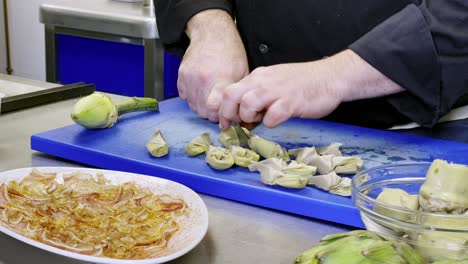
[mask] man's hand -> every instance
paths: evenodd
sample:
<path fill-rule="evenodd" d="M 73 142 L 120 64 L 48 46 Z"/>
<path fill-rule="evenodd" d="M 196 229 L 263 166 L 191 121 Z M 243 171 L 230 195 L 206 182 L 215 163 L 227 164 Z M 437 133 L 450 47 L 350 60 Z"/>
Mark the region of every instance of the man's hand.
<path fill-rule="evenodd" d="M 219 110 L 220 124 L 221 129 L 227 128 L 232 121 L 252 123 L 262 121 L 266 127 L 274 127 L 293 117 L 308 118 L 321 118 L 331 113 L 342 102 L 374 97 L 382 96 L 402 91 L 401 87 L 386 77 L 349 49 L 329 58 L 313 62 L 282 64 L 259 68 L 237 83 L 231 85 L 224 90 L 222 102 Z"/>
<path fill-rule="evenodd" d="M 238 81 L 248 74 L 248 66 L 246 52 L 234 22 L 227 12 L 220 10 L 206 10 L 192 17 L 187 24 L 186 32 L 190 39 L 190 44 L 184 56 L 179 69 L 179 73 L 177 85 L 180 97 L 187 100 L 190 107 L 193 111 L 198 113 L 202 118 L 206 118 L 217 123 L 218 119 L 218 113 L 222 90 L 229 85 Z"/>

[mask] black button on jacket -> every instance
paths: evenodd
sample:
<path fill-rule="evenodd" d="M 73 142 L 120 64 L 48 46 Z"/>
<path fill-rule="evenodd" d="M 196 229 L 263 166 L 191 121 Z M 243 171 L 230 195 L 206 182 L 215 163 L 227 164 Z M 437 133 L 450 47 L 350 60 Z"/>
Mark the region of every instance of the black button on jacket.
<path fill-rule="evenodd" d="M 236 18 L 238 28 L 246 48 L 251 69 L 281 63 L 317 60 L 348 48 L 354 51 L 375 68 L 405 88 L 405 92 L 385 97 L 355 101 L 343 104 L 326 119 L 365 126 L 383 128 L 412 120 L 427 128 L 433 126 L 439 118 L 455 106 L 460 105 L 468 93 L 468 0 L 291 0 L 155 0 L 155 6 L 159 35 L 167 50 L 182 55 L 190 42 L 184 32 L 186 23 L 194 14 L 207 9 L 223 9 Z"/>

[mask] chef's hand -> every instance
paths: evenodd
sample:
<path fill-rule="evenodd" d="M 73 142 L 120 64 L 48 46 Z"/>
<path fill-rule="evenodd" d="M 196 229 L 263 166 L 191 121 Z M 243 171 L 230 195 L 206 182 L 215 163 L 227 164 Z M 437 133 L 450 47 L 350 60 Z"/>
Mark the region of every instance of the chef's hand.
<path fill-rule="evenodd" d="M 218 113 L 222 90 L 229 85 L 238 81 L 248 74 L 248 64 L 245 49 L 233 20 L 229 14 L 221 10 L 207 10 L 199 13 L 192 17 L 187 24 L 186 32 L 190 39 L 190 44 L 181 62 L 177 84 L 180 97 L 187 100 L 190 107 L 194 112 L 198 113 L 200 117 L 216 122 L 218 121 Z"/>
<path fill-rule="evenodd" d="M 341 102 L 351 101 L 361 99 L 382 96 L 399 92 L 403 90 L 400 86 L 375 69 L 351 50 L 346 50 L 331 57 L 317 61 L 300 63 L 282 64 L 255 69 L 252 73 L 240 81 L 227 87 L 223 92 L 222 103 L 219 110 L 220 126 L 221 130 L 227 128 L 232 121 L 252 123 L 262 121 L 266 127 L 275 127 L 292 117 L 309 118 L 322 118 L 334 111 Z"/>

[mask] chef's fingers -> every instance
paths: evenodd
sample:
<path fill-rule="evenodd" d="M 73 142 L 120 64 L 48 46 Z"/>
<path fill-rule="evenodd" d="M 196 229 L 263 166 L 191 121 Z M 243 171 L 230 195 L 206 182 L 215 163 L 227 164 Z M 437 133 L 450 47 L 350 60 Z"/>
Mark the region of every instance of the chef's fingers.
<path fill-rule="evenodd" d="M 186 87 L 185 86 L 183 80 L 181 76 L 179 76 L 178 80 L 177 78 L 177 83 L 178 93 L 181 98 L 185 100 L 187 99 Z"/>
<path fill-rule="evenodd" d="M 211 87 L 198 87 L 193 93 L 193 100 L 196 102 L 197 106 L 197 111 L 198 115 L 202 118 L 207 119 L 209 115 L 209 113 L 208 109 L 206 105 L 207 98 Z"/>
<path fill-rule="evenodd" d="M 245 128 L 249 130 L 249 131 L 254 129 L 259 123 L 255 122 L 257 123 L 249 123 L 243 122 L 239 122 L 239 124 L 240 126 Z"/>
<path fill-rule="evenodd" d="M 225 129 L 229 128 L 229 127 L 231 124 L 231 120 L 226 119 L 218 115 L 219 119 L 219 127 L 221 130 L 225 130 Z"/>
<path fill-rule="evenodd" d="M 209 120 L 213 122 L 218 122 L 219 120 L 218 113 L 216 112 L 209 112 L 208 117 Z"/>
<path fill-rule="evenodd" d="M 271 89 L 266 88 L 262 88 L 263 83 L 259 83 L 257 88 L 247 92 L 242 98 L 240 103 L 240 107 L 248 109 L 253 112 L 263 112 L 275 101 L 281 97 L 281 94 L 277 94 L 276 92 Z"/>
<path fill-rule="evenodd" d="M 239 116 L 241 121 L 247 123 L 252 123 L 259 122 L 262 120 L 263 116 L 263 114 L 255 111 L 251 111 L 250 109 L 243 107 L 242 108 L 242 103 L 239 108 Z"/>
<path fill-rule="evenodd" d="M 197 113 L 197 109 L 196 105 L 195 105 L 188 100 L 187 101 L 187 102 L 189 106 L 189 107 L 193 112 Z"/>
<path fill-rule="evenodd" d="M 224 89 L 221 104 L 218 112 L 221 118 L 237 122 L 241 121 L 239 117 L 239 104 L 241 99 L 245 92 L 251 89 L 251 85 L 249 81 L 243 81 L 230 85 Z M 224 126 L 221 127 L 224 128 Z"/>
<path fill-rule="evenodd" d="M 228 83 L 222 82 L 218 82 L 213 86 L 208 95 L 206 105 L 209 111 L 214 112 L 218 112 L 222 98 L 222 91 L 230 84 Z"/>
<path fill-rule="evenodd" d="M 262 89 L 254 89 L 246 92 L 242 97 L 239 106 L 239 116 L 242 121 L 248 123 L 253 123 L 262 121 L 264 111 L 269 105 L 273 100 L 271 96 L 265 95 L 258 95 L 262 93 Z"/>
<path fill-rule="evenodd" d="M 289 104 L 284 100 L 279 99 L 270 105 L 267 110 L 263 119 L 263 123 L 266 127 L 273 128 L 284 122 L 289 119 L 292 115 L 292 111 Z"/>

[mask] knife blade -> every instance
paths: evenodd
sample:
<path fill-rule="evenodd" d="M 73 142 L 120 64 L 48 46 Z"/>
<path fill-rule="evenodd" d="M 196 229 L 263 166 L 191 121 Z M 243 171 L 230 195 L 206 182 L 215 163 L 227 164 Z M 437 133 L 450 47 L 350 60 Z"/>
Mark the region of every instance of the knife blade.
<path fill-rule="evenodd" d="M 240 146 L 245 148 L 249 148 L 249 146 L 248 142 L 250 138 L 250 135 L 245 132 L 239 124 L 234 124 L 236 125 L 233 125 L 235 131 L 239 139 L 240 145 Z"/>

